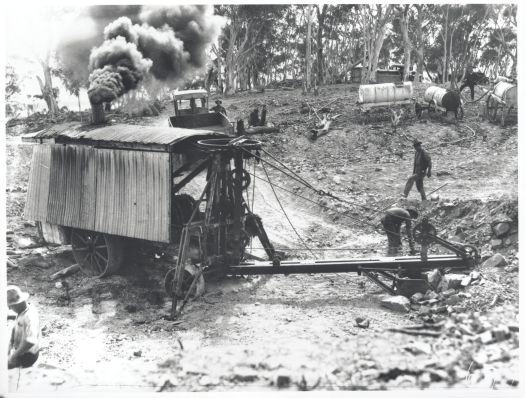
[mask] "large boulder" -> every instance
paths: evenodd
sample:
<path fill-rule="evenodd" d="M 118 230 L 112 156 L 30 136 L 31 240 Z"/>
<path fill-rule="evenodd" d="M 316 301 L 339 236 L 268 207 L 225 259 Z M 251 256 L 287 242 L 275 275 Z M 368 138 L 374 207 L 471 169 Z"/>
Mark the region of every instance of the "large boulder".
<path fill-rule="evenodd" d="M 499 238 L 503 237 L 508 234 L 511 228 L 510 224 L 507 222 L 500 222 L 495 224 L 491 227 L 496 237 Z"/>
<path fill-rule="evenodd" d="M 398 312 L 403 312 L 405 313 L 410 311 L 410 300 L 403 296 L 389 296 L 382 299 L 381 305 L 391 310 Z"/>
<path fill-rule="evenodd" d="M 499 253 L 496 253 L 482 264 L 483 267 L 503 267 L 508 264 L 504 256 Z"/>

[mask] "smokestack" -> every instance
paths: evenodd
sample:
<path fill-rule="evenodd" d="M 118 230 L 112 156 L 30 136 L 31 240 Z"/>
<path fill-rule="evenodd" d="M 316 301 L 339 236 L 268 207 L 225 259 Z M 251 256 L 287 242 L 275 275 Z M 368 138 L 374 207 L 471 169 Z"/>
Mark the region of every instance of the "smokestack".
<path fill-rule="evenodd" d="M 106 122 L 105 117 L 105 115 L 102 102 L 98 103 L 92 103 L 91 101 L 92 115 L 92 123 L 95 124 L 102 124 Z"/>

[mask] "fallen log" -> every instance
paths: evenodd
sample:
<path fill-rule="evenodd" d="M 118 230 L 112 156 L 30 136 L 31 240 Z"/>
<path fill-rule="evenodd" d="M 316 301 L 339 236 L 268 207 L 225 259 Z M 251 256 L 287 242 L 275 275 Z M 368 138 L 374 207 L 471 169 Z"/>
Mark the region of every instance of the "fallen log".
<path fill-rule="evenodd" d="M 245 134 L 264 134 L 275 133 L 279 133 L 281 132 L 279 128 L 278 127 L 260 126 L 253 126 L 246 129 L 245 130 Z"/>
<path fill-rule="evenodd" d="M 77 272 L 81 269 L 80 268 L 79 264 L 74 264 L 61 270 L 51 275 L 49 279 L 54 280 L 68 276 Z"/>
<path fill-rule="evenodd" d="M 312 136 L 311 134 L 311 139 L 314 140 L 320 137 L 321 136 L 328 134 L 331 125 L 334 120 L 340 116 L 340 114 L 335 115 L 327 117 L 326 114 L 317 126 L 317 129 L 313 129 L 311 130 Z"/>

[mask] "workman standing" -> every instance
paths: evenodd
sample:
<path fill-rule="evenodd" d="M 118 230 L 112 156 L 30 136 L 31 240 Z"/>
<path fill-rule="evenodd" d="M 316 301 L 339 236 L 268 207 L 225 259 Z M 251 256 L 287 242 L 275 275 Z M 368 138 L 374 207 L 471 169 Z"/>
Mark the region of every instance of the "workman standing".
<path fill-rule="evenodd" d="M 212 107 L 212 110 L 217 113 L 222 113 L 225 115 L 227 114 L 225 108 L 221 105 L 222 103 L 222 101 L 218 99 L 218 100 L 215 101 L 216 105 L 217 106 Z"/>
<path fill-rule="evenodd" d="M 12 330 L 8 348 L 8 369 L 20 367 L 25 368 L 30 367 L 35 363 L 39 356 L 40 344 L 39 344 L 41 336 L 38 313 L 35 308 L 27 303 L 29 294 L 22 291 L 18 286 L 10 285 L 7 288 L 7 302 L 9 309 L 17 313 L 17 316 Z"/>
<path fill-rule="evenodd" d="M 387 210 L 381 220 L 383 227 L 388 239 L 388 249 L 387 256 L 396 256 L 401 248 L 402 247 L 401 238 L 401 226 L 404 222 L 406 226 L 406 232 L 409 242 L 410 254 L 414 255 L 415 253 L 411 221 L 417 219 L 419 214 L 416 209 L 412 207 L 402 208 L 395 207 Z"/>
<path fill-rule="evenodd" d="M 413 186 L 414 182 L 416 183 L 416 187 L 420 194 L 422 200 L 426 200 L 426 195 L 424 189 L 423 180 L 426 175 L 429 179 L 431 176 L 432 163 L 430 155 L 422 148 L 422 142 L 416 139 L 413 142 L 413 146 L 415 150 L 415 154 L 413 170 L 413 174 L 408 178 L 404 191 L 403 196 L 407 198 Z"/>

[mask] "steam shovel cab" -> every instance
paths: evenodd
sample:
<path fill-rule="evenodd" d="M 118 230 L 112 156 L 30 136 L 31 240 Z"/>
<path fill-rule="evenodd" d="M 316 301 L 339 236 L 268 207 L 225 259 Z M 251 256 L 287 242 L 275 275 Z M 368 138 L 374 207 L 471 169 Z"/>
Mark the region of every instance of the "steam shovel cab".
<path fill-rule="evenodd" d="M 34 145 L 25 212 L 25 218 L 38 221 L 45 241 L 58 244 L 71 244 L 75 259 L 85 274 L 101 277 L 117 272 L 125 260 L 124 256 L 129 249 L 143 243 L 166 247 L 179 241 L 182 227 L 196 202 L 191 196 L 179 192 L 189 180 L 188 175 L 194 176 L 205 169 L 203 163 L 207 154 L 199 150 L 196 145 L 197 140 L 228 137 L 216 131 L 125 125 L 85 126 L 67 125 L 54 127 L 34 136 L 33 140 L 40 144 Z"/>
<path fill-rule="evenodd" d="M 203 129 L 220 132 L 227 134 L 233 135 L 234 130 L 232 122 L 223 113 L 213 112 L 209 112 L 209 99 L 207 90 L 186 90 L 176 92 L 173 96 L 173 103 L 175 115 L 169 118 L 169 126 L 174 127 L 192 129 Z"/>

